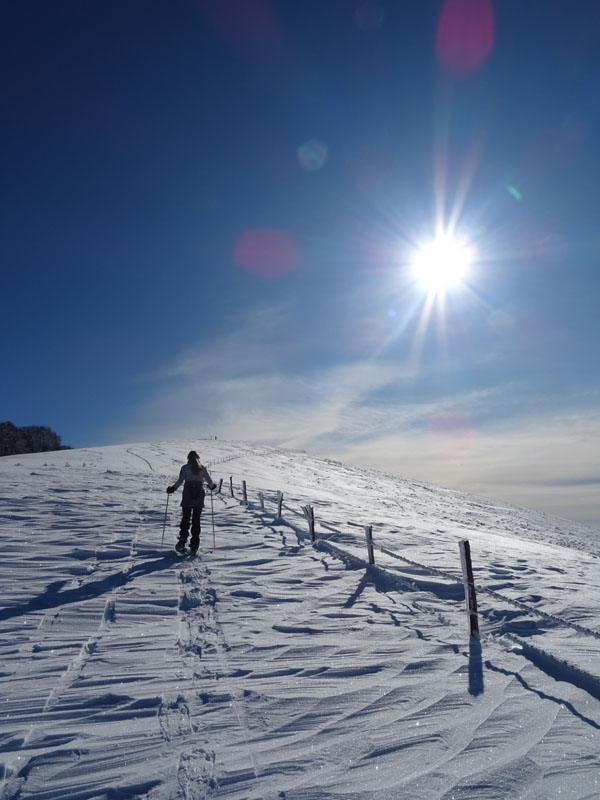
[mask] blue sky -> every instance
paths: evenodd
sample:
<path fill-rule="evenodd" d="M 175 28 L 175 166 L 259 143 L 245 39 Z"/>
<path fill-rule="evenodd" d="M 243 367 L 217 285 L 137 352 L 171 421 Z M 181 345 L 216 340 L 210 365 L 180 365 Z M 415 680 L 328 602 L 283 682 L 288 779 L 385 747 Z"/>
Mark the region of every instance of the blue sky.
<path fill-rule="evenodd" d="M 48 424 L 71 446 L 216 435 L 270 442 L 512 501 L 600 525 L 600 436 L 598 339 L 600 163 L 600 12 L 594 2 L 458 0 L 413 3 L 341 0 L 89 0 L 85 3 L 19 0 L 5 5 L 0 56 L 3 62 L 2 365 L 0 416 L 19 425 Z M 469 239 L 477 255 L 462 283 L 433 298 L 412 276 L 411 257 L 441 226 Z"/>

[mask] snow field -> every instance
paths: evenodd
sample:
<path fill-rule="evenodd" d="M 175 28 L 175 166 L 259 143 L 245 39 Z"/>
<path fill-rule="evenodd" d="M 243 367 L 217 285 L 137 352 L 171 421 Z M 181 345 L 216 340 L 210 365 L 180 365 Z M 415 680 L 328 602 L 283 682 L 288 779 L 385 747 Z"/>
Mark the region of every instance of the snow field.
<path fill-rule="evenodd" d="M 216 480 L 224 476 L 223 495 L 214 498 L 216 549 L 212 547 L 209 497 L 204 514 L 200 559 L 180 559 L 170 553 L 179 514 L 175 496 L 170 500 L 164 551 L 160 548 L 167 484 L 175 478 L 189 446 L 181 443 L 144 444 L 6 458 L 0 461 L 3 489 L 0 516 L 4 558 L 0 567 L 2 674 L 2 800 L 21 798 L 307 798 L 408 798 L 416 800 L 600 797 L 599 592 L 596 584 L 598 552 L 594 532 L 578 525 L 441 489 L 283 451 L 240 443 L 208 441 L 196 445 Z M 459 538 L 470 538 L 479 593 L 482 640 L 468 640 L 457 543 Z M 363 524 L 374 524 L 376 567 L 367 569 Z M 314 505 L 318 541 L 312 547 L 300 508 L 307 503 Z M 282 519 L 275 518 L 276 490 L 285 492 Z M 248 481 L 249 506 L 239 504 L 241 479 Z M 237 497 L 228 497 L 228 475 L 233 475 Z M 256 491 L 265 492 L 266 510 L 259 509 Z"/>

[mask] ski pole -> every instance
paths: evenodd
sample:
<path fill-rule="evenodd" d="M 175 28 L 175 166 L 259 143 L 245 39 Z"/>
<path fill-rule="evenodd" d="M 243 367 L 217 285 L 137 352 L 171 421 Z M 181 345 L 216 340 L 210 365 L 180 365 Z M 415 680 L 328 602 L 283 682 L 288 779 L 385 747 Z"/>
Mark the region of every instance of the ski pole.
<path fill-rule="evenodd" d="M 213 548 L 214 550 L 216 546 L 215 539 L 214 515 L 213 494 L 212 489 L 211 491 L 211 515 L 212 521 L 213 543 Z"/>
<path fill-rule="evenodd" d="M 166 527 L 167 515 L 169 498 L 169 494 L 167 494 L 167 498 L 163 528 L 161 542 L 161 548 L 162 550 L 164 540 L 165 528 Z"/>

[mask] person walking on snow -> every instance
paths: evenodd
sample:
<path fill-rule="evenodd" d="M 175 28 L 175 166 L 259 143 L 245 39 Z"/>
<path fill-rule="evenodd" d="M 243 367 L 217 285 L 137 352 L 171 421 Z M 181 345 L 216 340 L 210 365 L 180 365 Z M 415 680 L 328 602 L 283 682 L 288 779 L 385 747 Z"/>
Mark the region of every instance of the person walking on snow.
<path fill-rule="evenodd" d="M 197 551 L 199 546 L 200 530 L 200 517 L 204 504 L 205 493 L 203 484 L 206 483 L 211 490 L 216 489 L 216 485 L 207 470 L 201 463 L 198 453 L 192 450 L 188 454 L 187 463 L 181 467 L 178 480 L 165 491 L 170 494 L 176 491 L 180 485 L 184 484 L 181 506 L 182 510 L 179 539 L 175 547 L 176 551 L 181 553 L 185 552 L 185 546 L 188 536 L 191 520 L 191 531 L 190 550 L 194 555 Z"/>

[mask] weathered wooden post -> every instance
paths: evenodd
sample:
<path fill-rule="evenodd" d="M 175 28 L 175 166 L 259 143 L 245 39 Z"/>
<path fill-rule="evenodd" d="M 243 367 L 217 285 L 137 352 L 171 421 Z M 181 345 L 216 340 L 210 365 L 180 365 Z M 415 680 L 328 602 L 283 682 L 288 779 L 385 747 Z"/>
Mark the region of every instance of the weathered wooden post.
<path fill-rule="evenodd" d="M 283 493 L 280 491 L 278 491 L 278 511 L 277 518 L 281 518 L 282 513 Z"/>
<path fill-rule="evenodd" d="M 230 486 L 230 492 L 232 498 L 234 496 L 233 485 L 233 480 L 231 475 L 229 480 Z"/>
<path fill-rule="evenodd" d="M 265 508 L 264 505 L 264 494 L 261 492 L 258 493 L 258 494 L 261 510 L 265 511 L 264 510 Z"/>
<path fill-rule="evenodd" d="M 246 482 L 244 479 L 242 482 L 242 489 L 243 503 L 244 505 L 248 505 L 247 496 L 247 491 Z"/>
<path fill-rule="evenodd" d="M 217 493 L 221 493 L 223 481 L 223 479 L 222 477 L 219 481 Z"/>
<path fill-rule="evenodd" d="M 464 586 L 465 590 L 465 597 L 467 613 L 469 624 L 469 632 L 471 636 L 478 636 L 479 632 L 476 593 L 472 565 L 469 540 L 459 540 L 459 545 Z"/>
<path fill-rule="evenodd" d="M 305 505 L 307 506 L 303 506 L 303 512 L 306 518 L 308 523 L 309 533 L 311 537 L 311 541 L 314 542 L 316 539 L 314 521 L 314 507 L 310 505 Z"/>
<path fill-rule="evenodd" d="M 372 533 L 372 526 L 364 526 L 364 528 L 366 537 L 368 554 L 368 562 L 371 566 L 375 563 L 374 556 L 374 551 Z"/>

